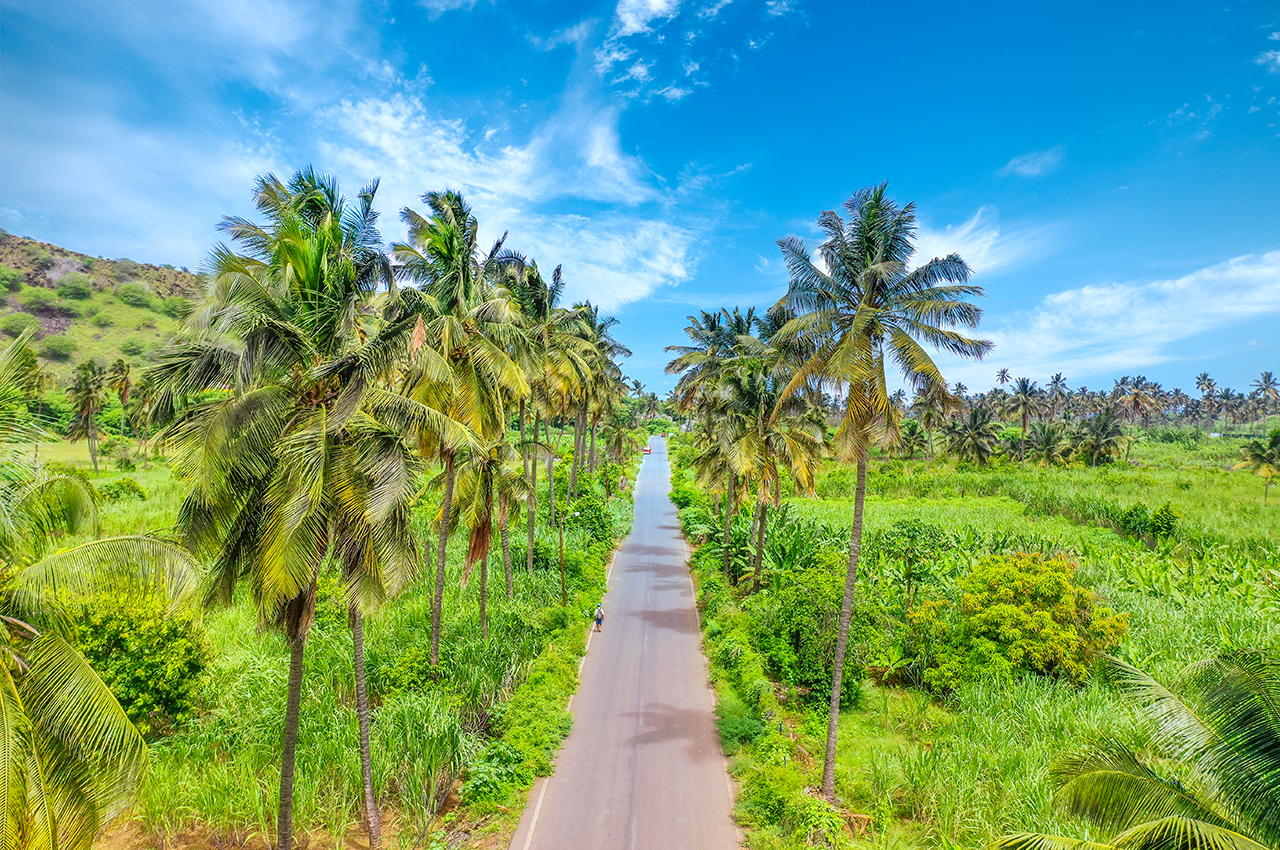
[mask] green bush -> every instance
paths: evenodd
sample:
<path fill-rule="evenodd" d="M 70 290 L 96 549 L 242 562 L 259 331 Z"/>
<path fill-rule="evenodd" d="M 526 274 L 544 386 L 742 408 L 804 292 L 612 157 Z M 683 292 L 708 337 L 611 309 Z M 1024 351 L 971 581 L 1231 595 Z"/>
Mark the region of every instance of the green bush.
<path fill-rule="evenodd" d="M 92 317 L 92 323 L 97 327 L 102 328 L 111 327 L 114 323 L 112 318 L 108 315 L 104 313 L 98 313 Z"/>
<path fill-rule="evenodd" d="M 54 259 L 51 253 L 47 250 L 37 245 L 29 244 L 26 249 L 29 258 L 35 268 L 40 271 L 46 271 L 52 267 L 54 263 Z"/>
<path fill-rule="evenodd" d="M 23 280 L 25 276 L 21 270 L 0 264 L 0 287 L 8 291 L 13 292 L 17 291 L 23 286 Z"/>
<path fill-rule="evenodd" d="M 128 337 L 120 343 L 119 349 L 123 353 L 130 356 L 137 356 L 141 354 L 145 347 L 145 342 L 136 337 Z"/>
<path fill-rule="evenodd" d="M 29 328 L 41 326 L 39 320 L 31 314 L 22 312 L 16 312 L 4 316 L 0 321 L 0 331 L 10 336 L 17 337 Z"/>
<path fill-rule="evenodd" d="M 77 348 L 77 343 L 69 337 L 61 335 L 49 335 L 42 340 L 39 350 L 40 356 L 46 359 L 62 361 L 68 360 Z"/>
<path fill-rule="evenodd" d="M 763 732 L 764 728 L 763 724 L 733 692 L 721 693 L 716 709 L 717 719 L 716 723 L 721 739 L 724 751 L 729 755 L 733 755 L 741 746 L 755 742 Z"/>
<path fill-rule="evenodd" d="M 1118 615 L 1102 604 L 1094 592 L 1076 583 L 1076 566 L 1064 558 L 1025 553 L 1014 553 L 984 557 L 959 583 L 960 605 L 947 600 L 928 600 L 909 615 L 913 632 L 928 660 L 924 681 L 939 691 L 950 691 L 963 682 L 990 676 L 1007 679 L 1020 669 L 1079 683 L 1087 679 L 1095 655 L 1115 649 L 1128 631 L 1127 615 Z"/>
<path fill-rule="evenodd" d="M 130 477 L 124 477 L 102 485 L 97 489 L 102 498 L 110 502 L 132 499 L 144 501 L 148 498 L 145 491 L 136 480 Z M 133 462 L 129 460 L 128 469 L 134 469 Z M 127 460 L 126 457 L 119 460 Z"/>
<path fill-rule="evenodd" d="M 87 275 L 76 272 L 72 272 L 63 276 L 60 280 L 57 293 L 60 297 L 78 300 L 84 300 L 90 298 L 93 292 L 92 279 Z"/>
<path fill-rule="evenodd" d="M 612 520 L 602 499 L 593 493 L 587 493 L 572 503 L 565 524 L 566 529 L 583 529 L 595 542 L 611 542 L 614 538 L 614 530 Z"/>
<path fill-rule="evenodd" d="M 41 287 L 33 287 L 28 289 L 19 296 L 18 300 L 24 309 L 33 313 L 45 313 L 58 312 L 58 300 L 55 294 L 48 290 Z"/>
<path fill-rule="evenodd" d="M 86 604 L 77 620 L 77 644 L 93 668 L 109 686 L 129 716 L 144 734 L 182 722 L 195 714 L 197 691 L 210 654 L 198 625 L 189 616 L 168 616 L 160 600 L 122 594 L 105 594 Z"/>
<path fill-rule="evenodd" d="M 116 293 L 121 302 L 127 305 L 140 308 L 154 309 L 154 298 L 145 285 L 135 282 L 123 283 L 117 288 Z"/>
<path fill-rule="evenodd" d="M 192 306 L 190 301 L 186 298 L 179 296 L 171 296 L 164 299 L 161 306 L 161 311 L 172 318 L 179 320 L 185 319 L 190 314 Z"/>
<path fill-rule="evenodd" d="M 496 802 L 505 799 L 512 789 L 522 786 L 532 781 L 534 777 L 528 770 L 522 753 L 501 739 L 490 742 L 479 756 L 467 767 L 467 778 L 460 790 L 460 797 L 467 803 L 486 801 Z"/>

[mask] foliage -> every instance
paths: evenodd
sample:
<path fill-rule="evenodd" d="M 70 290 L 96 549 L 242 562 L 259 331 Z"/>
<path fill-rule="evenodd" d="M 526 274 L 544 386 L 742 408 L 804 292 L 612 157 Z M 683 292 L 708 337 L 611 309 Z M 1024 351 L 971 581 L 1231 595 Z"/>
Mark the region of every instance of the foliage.
<path fill-rule="evenodd" d="M 965 681 L 989 675 L 1008 681 L 1018 668 L 1079 683 L 1087 679 L 1093 658 L 1118 646 L 1128 630 L 1127 618 L 1100 604 L 1096 594 L 1076 583 L 1076 566 L 1062 557 L 1046 557 L 1035 552 L 986 556 L 959 583 L 960 604 L 944 599 L 925 600 L 909 617 L 920 652 L 930 660 L 923 679 L 937 690 L 950 691 Z"/>
<path fill-rule="evenodd" d="M 133 477 L 121 477 L 101 485 L 96 489 L 102 498 L 109 502 L 114 502 L 124 500 L 133 500 L 144 501 L 148 498 L 146 492 Z"/>
<path fill-rule="evenodd" d="M 78 300 L 88 299 L 93 294 L 93 279 L 82 273 L 72 272 L 63 276 L 59 281 L 57 292 L 60 297 Z"/>
<path fill-rule="evenodd" d="M 181 320 L 186 318 L 192 310 L 192 305 L 190 300 L 181 296 L 169 296 L 162 301 L 161 311 L 166 315 L 174 319 Z"/>
<path fill-rule="evenodd" d="M 604 500 L 595 494 L 589 492 L 571 503 L 565 522 L 566 527 L 582 529 L 595 542 L 611 542 L 615 537 L 615 531 L 612 520 L 606 508 Z"/>
<path fill-rule="evenodd" d="M 210 653 L 197 622 L 189 615 L 169 617 L 160 600 L 110 592 L 87 600 L 77 617 L 77 646 L 110 688 L 140 732 L 145 735 L 187 720 L 194 714 L 202 674 L 208 663 Z"/>
<path fill-rule="evenodd" d="M 16 291 L 21 288 L 24 276 L 21 270 L 10 267 L 6 265 L 0 264 L 0 288 L 11 292 Z"/>
<path fill-rule="evenodd" d="M 4 316 L 0 321 L 0 330 L 10 336 L 16 337 L 29 329 L 39 328 L 41 324 L 37 318 L 29 313 L 21 312 L 16 312 Z"/>
<path fill-rule="evenodd" d="M 154 298 L 148 288 L 143 284 L 135 282 L 128 282 L 117 287 L 116 295 L 122 303 L 135 307 L 149 309 L 154 309 Z"/>
<path fill-rule="evenodd" d="M 41 357 L 52 360 L 65 361 L 69 360 L 78 347 L 77 343 L 69 337 L 55 334 L 44 337 L 39 346 L 39 353 Z"/>

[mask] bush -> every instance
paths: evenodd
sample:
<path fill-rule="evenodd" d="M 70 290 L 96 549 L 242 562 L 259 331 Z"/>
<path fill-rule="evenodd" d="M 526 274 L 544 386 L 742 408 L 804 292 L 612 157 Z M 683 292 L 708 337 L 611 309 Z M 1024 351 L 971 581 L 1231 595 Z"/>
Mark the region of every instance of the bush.
<path fill-rule="evenodd" d="M 614 538 L 614 530 L 612 520 L 602 499 L 593 493 L 588 493 L 572 503 L 565 525 L 566 529 L 575 528 L 585 530 L 595 542 L 611 542 Z"/>
<path fill-rule="evenodd" d="M 17 312 L 6 315 L 0 321 L 0 331 L 10 336 L 17 337 L 29 328 L 41 326 L 39 320 L 29 313 Z"/>
<path fill-rule="evenodd" d="M 56 296 L 48 290 L 40 287 L 33 287 L 24 292 L 19 296 L 18 301 L 28 312 L 37 313 L 49 313 L 58 311 L 58 301 Z"/>
<path fill-rule="evenodd" d="M 173 296 L 166 298 L 162 301 L 161 311 L 172 318 L 179 320 L 185 319 L 191 313 L 191 302 L 186 298 L 179 296 Z"/>
<path fill-rule="evenodd" d="M 145 343 L 140 339 L 136 337 L 128 337 L 121 342 L 119 348 L 122 353 L 131 356 L 137 356 L 141 354 L 145 347 Z"/>
<path fill-rule="evenodd" d="M 743 745 L 754 743 L 765 730 L 761 722 L 735 694 L 728 692 L 721 695 L 716 708 L 717 724 L 725 754 L 732 755 Z"/>
<path fill-rule="evenodd" d="M 91 321 L 97 327 L 102 328 L 111 327 L 114 323 L 111 317 L 104 313 L 99 313 L 94 315 Z"/>
<path fill-rule="evenodd" d="M 105 501 L 112 502 L 132 499 L 144 501 L 148 498 L 145 491 L 136 480 L 130 477 L 124 477 L 97 487 L 98 492 Z M 133 462 L 125 457 L 119 460 L 129 460 L 128 469 L 133 469 Z M 119 468 L 126 469 L 125 465 Z"/>
<path fill-rule="evenodd" d="M 154 305 L 154 298 L 145 285 L 135 282 L 130 282 L 120 285 L 117 289 L 116 293 L 121 302 L 127 305 L 140 308 L 152 309 Z"/>
<path fill-rule="evenodd" d="M 37 245 L 28 244 L 26 248 L 27 253 L 33 266 L 40 271 L 46 271 L 52 267 L 54 263 L 54 259 L 51 253 Z"/>
<path fill-rule="evenodd" d="M 136 470 L 136 463 L 133 458 L 126 455 L 123 455 L 115 459 L 116 468 L 122 471 L 132 471 Z"/>
<path fill-rule="evenodd" d="M 17 269 L 4 265 L 0 265 L 0 287 L 11 292 L 16 292 L 22 287 L 24 276 L 23 272 Z"/>
<path fill-rule="evenodd" d="M 61 335 L 52 335 L 44 338 L 39 350 L 40 355 L 46 359 L 64 361 L 68 360 L 77 348 L 77 343 L 71 338 Z"/>
<path fill-rule="evenodd" d="M 1128 630 L 1127 617 L 1099 604 L 1098 595 L 1076 583 L 1076 566 L 1064 558 L 1025 553 L 1014 553 L 984 557 L 959 584 L 961 599 L 958 607 L 946 600 L 924 601 L 910 616 L 912 629 L 926 648 L 930 668 L 923 674 L 926 684 L 947 692 L 961 683 L 989 676 L 1008 678 L 1019 669 L 1080 683 L 1087 679 L 1093 657 L 1116 648 Z"/>
<path fill-rule="evenodd" d="M 185 720 L 194 714 L 196 693 L 210 654 L 197 624 L 188 616 L 167 616 L 160 600 L 123 594 L 104 594 L 85 606 L 77 620 L 77 642 L 81 651 L 94 669 L 110 687 L 128 715 L 144 734 Z"/>
<path fill-rule="evenodd" d="M 73 272 L 65 275 L 61 278 L 57 292 L 60 297 L 78 300 L 84 300 L 90 298 L 93 292 L 92 279 L 81 273 Z"/>
<path fill-rule="evenodd" d="M 532 781 L 533 775 L 526 767 L 523 754 L 514 747 L 502 740 L 494 740 L 489 743 L 479 757 L 467 767 L 467 778 L 460 790 L 461 799 L 468 803 L 503 800 L 514 789 Z"/>

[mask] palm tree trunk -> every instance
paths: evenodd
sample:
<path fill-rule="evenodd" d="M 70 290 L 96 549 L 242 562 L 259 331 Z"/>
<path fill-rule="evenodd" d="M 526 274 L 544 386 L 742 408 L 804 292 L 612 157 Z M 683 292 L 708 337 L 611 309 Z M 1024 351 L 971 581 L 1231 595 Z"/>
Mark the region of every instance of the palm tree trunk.
<path fill-rule="evenodd" d="M 858 458 L 854 516 L 849 553 L 844 596 L 841 610 L 834 663 L 831 698 L 829 706 L 828 725 L 822 789 L 824 796 L 832 802 L 835 798 L 835 766 L 839 713 L 842 686 L 843 668 L 846 656 L 853 601 L 858 575 L 866 486 L 867 457 L 864 450 Z"/>
<path fill-rule="evenodd" d="M 100 477 L 98 459 L 96 421 L 91 415 L 88 419 L 88 445 L 90 452 L 92 464 L 95 472 L 95 477 Z"/>
<path fill-rule="evenodd" d="M 486 552 L 481 561 L 479 600 L 480 623 L 482 638 L 487 640 L 488 634 L 487 604 L 488 600 L 488 574 L 489 552 Z"/>
<path fill-rule="evenodd" d="M 764 502 L 759 502 L 757 508 L 759 517 L 758 524 L 754 565 L 753 585 L 752 592 L 759 592 L 761 585 L 763 557 L 763 548 L 765 541 L 767 529 L 767 515 L 768 505 Z"/>
<path fill-rule="evenodd" d="M 723 570 L 725 577 L 729 578 L 730 548 L 729 538 L 730 534 L 730 527 L 732 516 L 732 506 L 734 501 L 736 481 L 736 475 L 730 471 L 728 478 L 728 484 L 726 490 L 723 539 L 722 538 Z"/>
<path fill-rule="evenodd" d="M 277 824 L 277 850 L 291 850 L 293 827 L 292 815 L 295 780 L 294 776 L 300 700 L 306 636 L 305 632 L 290 641 L 290 661 L 288 691 L 281 760 L 280 795 Z"/>
<path fill-rule="evenodd" d="M 509 534 L 509 511 L 507 498 L 503 497 L 500 501 L 499 527 L 503 557 L 505 582 L 508 600 L 514 597 L 514 592 Z"/>
<path fill-rule="evenodd" d="M 446 559 L 449 528 L 449 520 L 456 475 L 455 464 L 456 457 L 453 451 L 448 451 L 445 457 L 445 490 L 442 508 L 441 525 L 438 541 L 436 578 L 431 613 L 431 639 L 430 662 L 432 666 L 438 665 L 443 595 L 445 583 Z"/>
<path fill-rule="evenodd" d="M 576 497 L 578 473 L 582 455 L 581 447 L 582 443 L 581 427 L 582 411 L 574 415 L 573 428 L 573 454 L 566 496 L 566 500 L 570 501 Z"/>
<path fill-rule="evenodd" d="M 359 725 L 362 776 L 364 791 L 365 824 L 369 837 L 370 850 L 377 850 L 381 845 L 381 832 L 380 815 L 377 803 L 372 774 L 369 710 L 366 683 L 363 625 L 363 616 L 358 606 L 353 603 L 349 607 L 350 625 L 353 639 L 357 712 Z"/>
<path fill-rule="evenodd" d="M 529 469 L 530 492 L 528 504 L 526 565 L 527 571 L 532 572 L 534 559 L 535 539 L 535 525 L 537 505 L 537 459 L 531 451 Z M 533 431 L 533 441 L 537 443 L 541 424 L 540 410 L 536 413 Z"/>
<path fill-rule="evenodd" d="M 594 475 L 597 464 L 596 444 L 598 425 L 598 421 L 591 425 L 590 439 L 589 460 L 589 472 Z"/>

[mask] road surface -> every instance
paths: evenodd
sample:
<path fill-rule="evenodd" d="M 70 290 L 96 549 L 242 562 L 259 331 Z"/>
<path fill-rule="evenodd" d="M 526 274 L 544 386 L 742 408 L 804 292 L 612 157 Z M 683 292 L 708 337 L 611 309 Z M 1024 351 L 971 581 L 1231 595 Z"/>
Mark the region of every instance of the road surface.
<path fill-rule="evenodd" d="M 727 850 L 740 846 L 731 817 L 731 790 L 714 721 L 714 703 L 702 654 L 692 586 L 675 510 L 668 496 L 670 471 L 664 439 L 655 437 L 636 481 L 634 527 L 615 557 L 604 603 L 606 618 L 602 633 L 592 635 L 582 669 L 580 688 L 571 703 L 574 725 L 556 761 L 554 776 L 537 781 L 510 846 L 511 850 Z"/>

